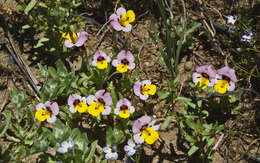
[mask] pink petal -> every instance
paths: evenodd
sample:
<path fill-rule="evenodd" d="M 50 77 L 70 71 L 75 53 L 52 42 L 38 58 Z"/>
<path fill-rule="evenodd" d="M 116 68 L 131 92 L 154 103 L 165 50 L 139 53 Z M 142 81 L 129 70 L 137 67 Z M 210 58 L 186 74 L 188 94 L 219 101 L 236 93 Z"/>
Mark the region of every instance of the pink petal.
<path fill-rule="evenodd" d="M 113 15 L 110 15 L 109 20 L 112 21 L 118 21 L 119 17 L 115 14 L 111 14 Z"/>
<path fill-rule="evenodd" d="M 238 81 L 235 74 L 235 70 L 226 66 L 224 67 L 223 67 L 218 70 L 217 71 L 218 74 L 220 75 L 224 75 L 230 78 L 233 82 L 237 82 Z"/>
<path fill-rule="evenodd" d="M 102 111 L 102 115 L 109 115 L 112 109 L 110 108 L 112 107 L 106 106 L 105 105 L 105 109 L 103 113 Z"/>
<path fill-rule="evenodd" d="M 149 84 L 150 86 L 151 82 L 150 80 L 143 80 L 142 82 L 142 86 L 147 85 L 145 84 Z"/>
<path fill-rule="evenodd" d="M 137 133 L 139 134 L 135 134 L 134 136 L 134 140 L 137 144 L 141 144 L 145 141 L 144 140 L 141 136 L 141 133 Z"/>
<path fill-rule="evenodd" d="M 109 92 L 106 92 L 104 96 L 104 101 L 106 105 L 112 105 L 112 98 Z"/>
<path fill-rule="evenodd" d="M 121 31 L 123 27 L 121 26 L 118 20 L 114 20 L 110 21 L 111 26 L 117 31 Z"/>
<path fill-rule="evenodd" d="M 71 106 L 70 105 L 69 110 L 71 113 L 75 113 L 76 111 L 74 107 L 75 106 Z"/>
<path fill-rule="evenodd" d="M 118 8 L 116 12 L 117 16 L 121 16 L 122 14 L 126 14 L 126 9 L 122 7 L 121 7 L 119 8 Z"/>
<path fill-rule="evenodd" d="M 210 78 L 215 78 L 216 74 L 216 71 L 215 73 L 214 69 L 212 65 L 202 65 L 204 66 L 200 66 L 196 68 L 196 72 L 201 73 L 207 73 L 205 74 L 209 75 Z"/>
<path fill-rule="evenodd" d="M 54 116 L 51 116 L 51 118 L 47 119 L 47 122 L 50 123 L 54 123 L 56 120 L 56 116 L 52 115 Z"/>
<path fill-rule="evenodd" d="M 40 103 L 36 105 L 36 109 L 37 111 L 46 107 L 45 106 L 43 103 Z"/>
<path fill-rule="evenodd" d="M 233 91 L 235 88 L 235 83 L 231 81 L 229 83 L 229 88 L 226 90 L 230 91 Z"/>
<path fill-rule="evenodd" d="M 121 99 L 117 102 L 116 107 L 116 108 L 120 108 L 124 103 L 124 99 Z"/>
<path fill-rule="evenodd" d="M 140 82 L 138 81 L 137 80 L 134 84 L 133 90 L 135 95 L 138 96 L 142 95 L 141 94 L 140 90 L 142 86 Z"/>
<path fill-rule="evenodd" d="M 126 51 L 124 50 L 122 50 L 118 53 L 117 58 L 119 61 L 120 61 L 126 58 Z"/>
<path fill-rule="evenodd" d="M 103 98 L 105 91 L 105 89 L 101 89 L 103 90 L 98 90 L 95 94 L 96 98 Z"/>
<path fill-rule="evenodd" d="M 135 108 L 132 106 L 129 107 L 130 111 L 131 114 L 135 112 Z"/>
<path fill-rule="evenodd" d="M 116 108 L 114 111 L 114 114 L 118 115 L 120 110 L 120 108 Z"/>
<path fill-rule="evenodd" d="M 115 58 L 112 62 L 112 64 L 115 68 L 116 67 L 119 65 L 119 61 L 116 59 Z"/>
<path fill-rule="evenodd" d="M 71 47 L 76 46 L 71 42 L 70 42 L 67 40 L 64 41 L 65 47 L 69 48 L 73 48 Z"/>
<path fill-rule="evenodd" d="M 59 107 L 57 103 L 58 102 L 54 102 L 50 105 L 52 106 L 50 107 L 52 111 L 52 115 L 56 115 L 54 116 L 58 115 L 59 111 Z"/>
<path fill-rule="evenodd" d="M 126 59 L 130 62 L 134 62 L 135 59 L 134 58 L 133 54 L 129 51 L 127 51 L 126 55 Z"/>
<path fill-rule="evenodd" d="M 77 32 L 78 38 L 78 40 L 75 44 L 75 46 L 79 47 L 83 46 L 83 45 L 86 41 L 88 38 L 88 33 L 86 32 L 79 32 L 78 34 Z"/>
<path fill-rule="evenodd" d="M 132 26 L 133 25 L 129 24 L 128 25 L 124 27 L 125 26 L 122 26 L 122 30 L 125 32 L 130 32 L 132 28 Z"/>
<path fill-rule="evenodd" d="M 199 73 L 195 72 L 192 74 L 192 77 L 193 83 L 198 83 L 202 77 L 203 76 Z"/>
<path fill-rule="evenodd" d="M 133 70 L 135 67 L 135 63 L 131 62 L 128 64 L 128 68 L 129 70 Z"/>
<path fill-rule="evenodd" d="M 88 105 L 92 105 L 90 104 L 94 101 L 97 101 L 96 97 L 93 95 L 89 95 L 86 100 Z"/>

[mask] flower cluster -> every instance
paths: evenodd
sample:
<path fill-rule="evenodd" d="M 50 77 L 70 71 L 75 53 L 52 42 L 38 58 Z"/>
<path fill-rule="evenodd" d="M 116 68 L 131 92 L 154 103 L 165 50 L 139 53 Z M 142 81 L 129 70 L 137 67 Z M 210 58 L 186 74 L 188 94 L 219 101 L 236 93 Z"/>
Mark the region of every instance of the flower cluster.
<path fill-rule="evenodd" d="M 250 43 L 254 37 L 254 34 L 253 33 L 248 30 L 250 29 L 246 29 L 244 32 L 244 36 L 243 34 L 240 41 Z M 238 16 L 234 15 L 230 15 L 226 16 L 227 20 L 227 24 L 230 24 L 235 25 L 236 21 L 238 21 Z M 234 32 L 234 28 L 230 28 L 229 27 L 228 32 Z"/>
<path fill-rule="evenodd" d="M 204 65 L 196 68 L 196 72 L 193 73 L 192 78 L 192 79 L 196 86 L 197 85 L 199 84 L 199 87 L 205 88 L 210 87 L 214 87 L 214 90 L 218 93 L 223 94 L 227 92 L 228 91 L 233 91 L 235 88 L 235 83 L 238 81 L 235 74 L 235 70 L 228 67 L 223 67 L 217 70 L 217 73 L 214 69 L 213 66 L 209 65 Z"/>

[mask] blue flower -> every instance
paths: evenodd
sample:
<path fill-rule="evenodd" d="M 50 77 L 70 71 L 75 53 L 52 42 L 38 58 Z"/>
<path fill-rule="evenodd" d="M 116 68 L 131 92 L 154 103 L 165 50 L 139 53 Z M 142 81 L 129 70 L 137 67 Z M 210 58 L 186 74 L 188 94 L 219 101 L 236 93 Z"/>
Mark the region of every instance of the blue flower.
<path fill-rule="evenodd" d="M 73 138 L 69 138 L 69 140 L 68 141 L 64 141 L 61 143 L 61 147 L 57 150 L 59 153 L 67 153 L 68 152 L 73 153 L 73 149 L 72 149 L 74 145 L 74 143 L 72 139 Z"/>
<path fill-rule="evenodd" d="M 128 140 L 128 145 L 125 145 L 124 148 L 125 152 L 128 152 L 128 156 L 133 156 L 136 152 L 140 145 L 136 145 L 132 140 Z"/>
<path fill-rule="evenodd" d="M 105 155 L 105 159 L 108 160 L 112 159 L 113 158 L 115 160 L 117 160 L 118 156 L 118 153 L 116 151 L 116 146 L 111 147 L 113 148 L 107 147 L 103 148 L 104 153 L 107 153 Z"/>
<path fill-rule="evenodd" d="M 247 29 L 246 31 L 245 29 L 245 32 L 241 39 L 242 42 L 246 42 L 250 43 L 253 38 L 254 38 L 254 34 Z"/>
<path fill-rule="evenodd" d="M 229 20 L 227 20 L 227 24 L 231 24 L 234 25 L 238 18 L 236 15 L 232 16 L 234 15 L 229 15 L 225 17 Z"/>

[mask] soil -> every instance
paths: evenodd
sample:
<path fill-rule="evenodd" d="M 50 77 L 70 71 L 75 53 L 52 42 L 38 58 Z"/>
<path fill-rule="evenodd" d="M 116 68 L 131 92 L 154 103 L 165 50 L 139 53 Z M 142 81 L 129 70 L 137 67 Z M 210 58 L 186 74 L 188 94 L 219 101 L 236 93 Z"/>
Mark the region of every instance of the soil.
<path fill-rule="evenodd" d="M 220 143 L 213 155 L 213 162 L 219 163 L 222 162 L 250 162 L 244 154 L 249 153 L 253 156 L 260 156 L 259 142 L 252 144 L 255 140 L 260 138 L 259 132 L 255 132 L 260 125 L 260 98 L 249 92 L 243 95 L 239 102 L 242 107 L 239 112 L 235 112 L 229 117 L 222 122 L 226 129 L 218 135 L 215 144 L 220 138 Z M 150 16 L 146 12 L 149 8 L 140 1 L 134 0 L 124 7 L 136 10 L 136 15 L 143 15 L 137 19 L 131 33 L 126 35 L 122 34 L 123 38 L 127 38 L 135 57 L 139 59 L 140 80 L 149 79 L 158 86 L 158 90 L 163 91 L 168 91 L 167 81 L 170 77 L 164 65 L 163 61 L 159 55 L 158 45 L 149 36 L 149 32 L 152 32 Z M 193 49 L 188 51 L 182 52 L 180 61 L 178 74 L 180 81 L 178 88 L 181 97 L 187 94 L 188 84 L 191 80 L 192 73 L 197 65 L 210 64 L 219 67 L 225 64 L 233 65 L 221 53 L 216 45 L 220 45 L 225 54 L 224 44 L 230 41 L 225 33 L 217 31 L 214 38 L 204 36 L 209 34 L 204 24 L 194 34 Z M 232 1 L 221 0 L 217 1 L 206 1 L 199 0 L 195 1 L 189 1 L 185 3 L 187 14 L 187 20 L 201 22 L 204 20 L 212 20 L 220 24 L 225 24 L 225 19 L 223 15 L 252 12 L 254 20 L 260 17 L 254 13 L 254 9 L 260 4 L 253 0 L 249 1 L 242 0 Z M 189 149 L 188 144 L 184 142 L 176 123 L 174 119 L 167 129 L 159 132 L 161 138 L 155 144 L 151 146 L 146 145 L 142 152 L 141 161 L 146 162 L 158 163 L 177 162 L 188 162 L 186 154 Z M 33 108 L 38 102 L 32 90 L 23 74 L 19 70 L 17 66 L 11 66 L 7 52 L 3 47 L 3 53 L 0 57 L 0 99 L 0 112 L 14 107 L 9 101 L 8 96 L 11 90 L 15 87 L 21 90 L 25 89 L 28 90 L 28 102 Z M 111 32 L 102 33 L 98 36 L 96 35 L 100 28 L 90 21 L 86 21 L 86 29 L 89 34 L 89 38 L 86 45 L 90 50 L 95 51 L 98 45 L 104 49 L 110 50 L 113 44 Z M 148 100 L 148 105 L 151 106 L 149 114 L 155 119 L 161 122 L 167 117 L 171 109 L 183 111 L 183 103 L 179 103 L 174 106 L 166 106 L 164 100 L 159 100 L 157 96 Z M 37 64 L 44 54 L 31 54 L 32 45 L 25 40 L 21 40 L 18 36 L 15 41 L 17 45 L 22 51 L 22 56 L 35 77 L 40 74 Z M 238 87 L 251 88 L 260 93 L 259 84 L 260 79 L 244 74 L 240 69 L 237 73 L 239 80 Z M 108 16 L 97 14 L 100 3 L 92 1 L 86 1 L 87 7 L 85 10 L 89 12 L 89 15 L 101 24 L 105 23 Z M 10 14 L 4 12 L 9 8 L 14 9 L 15 7 L 13 0 L 8 0 L 6 4 L 1 0 L 0 5 L 4 7 L 1 12 L 10 22 L 18 21 L 15 12 Z M 183 14 L 183 10 L 182 5 L 177 3 L 173 6 L 174 22 L 179 23 L 179 19 Z M 160 29 L 158 9 L 155 6 L 152 10 L 153 17 L 156 21 L 157 28 Z M 49 59 L 46 58 L 40 63 L 50 65 L 55 62 L 55 58 Z M 8 143 L 0 138 L 0 143 L 4 151 L 8 147 Z M 75 60 L 69 64 L 80 65 L 81 60 Z M 29 34 L 20 29 L 17 33 L 25 36 Z M 38 157 L 35 156 L 25 159 L 25 162 L 34 160 Z M 102 34 L 106 34 L 103 40 L 100 39 Z M 113 7 L 110 7 L 109 13 L 113 12 Z M 257 69 L 259 70 L 260 63 L 258 61 Z M 0 123 L 3 118 L 0 114 Z M 255 26 L 259 31 L 259 26 Z M 1 31 L 0 35 L 5 32 Z M 254 69 L 250 66 L 250 70 Z M 221 135 L 224 135 L 221 140 Z M 259 49 L 259 43 L 257 48 Z M 39 79 L 41 85 L 41 80 Z"/>

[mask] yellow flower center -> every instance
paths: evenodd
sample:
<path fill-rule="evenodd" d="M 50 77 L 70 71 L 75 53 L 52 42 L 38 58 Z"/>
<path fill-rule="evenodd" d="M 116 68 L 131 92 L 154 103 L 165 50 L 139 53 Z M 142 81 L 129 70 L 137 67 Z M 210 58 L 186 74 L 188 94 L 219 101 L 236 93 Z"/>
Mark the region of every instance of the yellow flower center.
<path fill-rule="evenodd" d="M 119 64 L 117 68 L 116 68 L 118 72 L 122 73 L 127 72 L 128 68 L 128 65 L 126 64 Z"/>
<path fill-rule="evenodd" d="M 119 113 L 119 117 L 124 118 L 128 118 L 130 115 L 130 110 L 128 109 L 124 109 L 126 110 L 120 110 Z"/>
<path fill-rule="evenodd" d="M 202 87 L 203 89 L 208 87 L 209 81 L 209 79 L 207 78 L 202 77 L 199 82 L 198 82 L 194 84 L 197 85 L 199 83 L 199 87 L 204 86 Z"/>
<path fill-rule="evenodd" d="M 62 34 L 62 37 L 68 40 L 69 42 L 76 43 L 78 40 L 77 34 L 74 32 L 66 32 Z"/>
<path fill-rule="evenodd" d="M 135 20 L 135 12 L 134 14 L 133 10 L 129 10 L 125 13 L 127 14 L 122 14 L 121 16 L 120 23 L 121 25 L 126 26 L 131 23 Z"/>
<path fill-rule="evenodd" d="M 49 111 L 43 109 L 39 109 L 41 110 L 38 110 L 35 114 L 36 119 L 40 121 L 45 121 L 45 120 L 50 118 L 51 114 Z"/>
<path fill-rule="evenodd" d="M 88 113 L 95 117 L 97 117 L 100 113 L 104 112 L 104 105 L 102 103 L 98 102 L 92 102 L 88 109 Z"/>
<path fill-rule="evenodd" d="M 84 102 L 82 102 L 84 101 L 80 102 L 77 104 L 76 104 L 74 108 L 75 108 L 75 111 L 76 109 L 79 113 L 83 113 L 86 112 L 89 106 Z"/>
<path fill-rule="evenodd" d="M 102 61 L 97 61 L 97 68 L 100 69 L 106 69 L 108 66 L 108 64 L 106 60 L 100 60 Z"/>
<path fill-rule="evenodd" d="M 159 133 L 152 128 L 153 127 L 147 127 L 149 128 L 145 128 L 143 131 L 142 129 L 141 136 L 145 141 L 147 144 L 153 144 L 159 137 Z"/>
<path fill-rule="evenodd" d="M 215 86 L 214 84 L 214 90 L 218 93 L 222 94 L 226 93 L 227 89 L 228 89 L 229 85 L 228 81 L 224 80 L 219 80 Z"/>
<path fill-rule="evenodd" d="M 142 94 L 146 95 L 150 94 L 148 95 L 154 95 L 156 92 L 157 87 L 153 84 L 146 84 L 142 89 Z"/>

